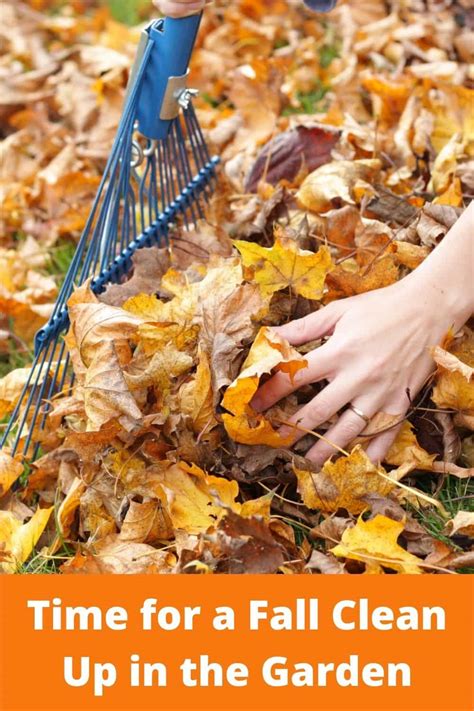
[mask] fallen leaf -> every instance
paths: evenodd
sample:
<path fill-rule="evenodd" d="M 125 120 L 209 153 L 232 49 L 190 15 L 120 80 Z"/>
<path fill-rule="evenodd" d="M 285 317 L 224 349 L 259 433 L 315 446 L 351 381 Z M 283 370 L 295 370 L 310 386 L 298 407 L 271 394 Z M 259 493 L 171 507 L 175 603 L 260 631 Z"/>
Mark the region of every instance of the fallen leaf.
<path fill-rule="evenodd" d="M 199 564 L 203 565 L 211 572 L 227 574 L 267 574 L 276 573 L 285 561 L 284 547 L 276 542 L 270 531 L 267 523 L 257 518 L 245 518 L 240 516 L 232 511 L 228 511 L 226 515 L 220 522 L 215 532 L 206 533 L 205 539 L 201 537 L 196 548 L 181 556 L 180 563 L 180 572 L 199 572 Z"/>
<path fill-rule="evenodd" d="M 439 364 L 435 385 L 433 389 L 432 398 L 438 407 L 456 410 L 455 423 L 474 430 L 474 381 L 471 376 L 474 365 L 474 336 L 470 333 L 459 342 L 455 342 L 448 353 L 453 357 L 448 358 L 443 354 L 444 364 Z"/>
<path fill-rule="evenodd" d="M 444 531 L 451 537 L 458 535 L 467 536 L 474 539 L 474 512 L 458 511 L 453 519 L 447 522 Z"/>
<path fill-rule="evenodd" d="M 4 451 L 0 451 L 0 498 L 4 496 L 9 491 L 11 486 L 19 477 L 23 471 L 23 466 L 21 461 L 12 457 Z"/>
<path fill-rule="evenodd" d="M 245 444 L 265 444 L 275 447 L 285 446 L 292 441 L 293 436 L 283 437 L 275 430 L 265 416 L 254 411 L 250 403 L 258 388 L 261 375 L 272 372 L 284 372 L 292 378 L 299 369 L 306 367 L 307 363 L 291 346 L 274 332 L 267 328 L 262 328 L 257 335 L 242 368 L 240 375 L 227 389 L 221 404 L 230 414 L 223 413 L 222 417 L 226 430 L 230 437 L 236 441 Z"/>
<path fill-rule="evenodd" d="M 363 449 L 358 444 L 348 456 L 341 456 L 335 462 L 327 461 L 320 472 L 314 472 L 293 467 L 298 481 L 298 491 L 304 503 L 308 508 L 334 512 L 341 508 L 355 514 L 360 513 L 369 507 L 364 497 L 375 493 L 385 497 L 393 488 L 393 484 L 378 473 L 386 474 L 383 468 L 375 466 L 367 456 Z"/>
<path fill-rule="evenodd" d="M 394 441 L 385 457 L 385 462 L 391 465 L 397 466 L 405 468 L 407 473 L 415 469 L 431 471 L 433 468 L 433 462 L 437 455 L 432 455 L 427 452 L 419 445 L 411 423 L 405 420 L 402 425 Z"/>
<path fill-rule="evenodd" d="M 310 299 L 320 299 L 323 293 L 326 276 L 334 267 L 328 247 L 323 246 L 315 253 L 299 249 L 295 241 L 283 235 L 276 237 L 273 247 L 266 248 L 254 243 L 239 240 L 234 242 L 241 255 L 243 263 L 246 269 L 246 278 L 250 281 L 254 281 L 259 285 L 264 296 L 270 295 L 277 291 L 290 287 L 294 293 Z"/>
<path fill-rule="evenodd" d="M 339 139 L 340 131 L 334 128 L 326 126 L 298 126 L 291 130 L 277 134 L 263 149 L 258 156 L 246 180 L 245 187 L 246 192 L 255 192 L 261 179 L 274 186 L 281 180 L 285 180 L 291 183 L 300 175 L 305 175 L 331 160 L 331 151 Z"/>
<path fill-rule="evenodd" d="M 131 542 L 124 542 L 116 535 L 112 534 L 99 542 L 88 547 L 80 549 L 73 558 L 69 559 L 60 569 L 63 574 L 154 574 L 162 572 L 171 572 L 176 560 L 171 552 L 158 550 L 147 544 Z"/>
<path fill-rule="evenodd" d="M 407 574 L 419 574 L 423 572 L 419 567 L 420 559 L 404 550 L 397 542 L 399 535 L 404 531 L 404 524 L 379 514 L 367 521 L 359 518 L 356 525 L 345 530 L 341 539 L 341 543 L 330 550 L 335 556 L 358 560 L 367 564 L 374 563 Z"/>
<path fill-rule="evenodd" d="M 142 413 L 135 400 L 125 380 L 120 364 L 115 345 L 112 341 L 106 340 L 96 346 L 94 354 L 91 358 L 89 367 L 85 376 L 84 387 L 84 402 L 87 419 L 87 431 L 99 430 L 103 425 L 116 417 L 125 430 L 132 430 L 142 420 Z"/>
<path fill-rule="evenodd" d="M 261 291 L 258 285 L 245 284 L 235 288 L 226 298 L 221 298 L 219 293 L 210 291 L 205 301 L 201 301 L 198 307 L 199 319 L 201 326 L 200 336 L 202 345 L 209 357 L 213 382 L 213 388 L 215 393 L 234 380 L 238 373 L 244 341 L 253 337 L 257 329 L 254 321 L 267 310 L 267 304 L 261 295 Z"/>
<path fill-rule="evenodd" d="M 189 417 L 192 422 L 194 430 L 197 434 L 207 432 L 214 427 L 217 423 L 214 410 L 214 396 L 212 386 L 212 374 L 210 368 L 208 356 L 201 349 L 198 355 L 199 359 L 196 372 L 191 381 L 186 383 L 182 386 L 179 394 L 180 402 L 180 410 L 183 415 Z"/>
<path fill-rule="evenodd" d="M 225 507 L 232 507 L 239 492 L 239 488 L 237 482 L 214 476 L 208 475 L 198 467 L 181 462 L 177 464 L 165 466 L 160 472 L 160 480 L 163 487 L 169 494 L 169 509 L 173 527 L 177 529 L 183 529 L 190 533 L 197 533 L 207 530 L 211 525 L 216 524 L 225 513 Z"/>
<path fill-rule="evenodd" d="M 333 271 L 329 273 L 327 279 L 328 290 L 327 300 L 332 300 L 335 298 L 348 297 L 388 286 L 396 282 L 399 276 L 399 271 L 394 259 L 393 255 L 388 255 L 374 261 L 369 267 L 356 267 L 352 270 L 343 264 L 337 266 Z"/>
<path fill-rule="evenodd" d="M 100 297 L 101 301 L 110 305 L 117 306 L 121 306 L 130 298 L 141 293 L 153 293 L 157 288 L 163 275 L 167 271 L 170 266 L 170 254 L 168 249 L 153 247 L 151 248 L 143 248 L 137 251 L 132 258 L 133 266 L 131 275 L 126 282 L 119 284 L 109 284 L 104 292 Z"/>
<path fill-rule="evenodd" d="M 444 369 L 453 372 L 459 372 L 466 380 L 470 381 L 474 374 L 474 368 L 461 360 L 452 353 L 451 353 L 440 346 L 435 346 L 432 350 L 432 355 L 436 363 Z"/>
<path fill-rule="evenodd" d="M 127 542 L 156 544 L 173 538 L 173 529 L 171 519 L 167 507 L 166 498 L 163 491 L 163 499 L 154 499 L 142 502 L 131 501 L 130 505 L 122 525 L 119 537 L 122 541 Z"/>
<path fill-rule="evenodd" d="M 44 509 L 38 508 L 30 520 L 24 524 L 20 521 L 12 514 L 6 511 L 0 511 L 0 545 L 3 545 L 3 553 L 4 559 L 0 564 L 0 568 L 7 573 L 13 573 L 17 572 L 21 565 L 27 561 L 46 526 L 53 510 L 53 507 Z"/>
<path fill-rule="evenodd" d="M 370 183 L 377 177 L 381 167 L 380 161 L 376 159 L 360 159 L 362 160 L 348 161 L 342 160 L 329 163 L 318 168 L 305 179 L 296 196 L 302 207 L 317 213 L 326 212 L 334 207 L 340 206 L 344 203 L 354 204 L 353 188 L 358 179 Z"/>
<path fill-rule="evenodd" d="M 311 570 L 318 570 L 323 574 L 345 574 L 344 565 L 334 557 L 317 550 L 313 550 L 310 559 L 305 567 Z"/>
<path fill-rule="evenodd" d="M 407 267 L 412 270 L 419 266 L 429 254 L 429 249 L 423 246 L 410 244 L 411 243 L 396 240 L 392 243 L 396 250 L 395 255 L 397 262 L 402 265 Z"/>

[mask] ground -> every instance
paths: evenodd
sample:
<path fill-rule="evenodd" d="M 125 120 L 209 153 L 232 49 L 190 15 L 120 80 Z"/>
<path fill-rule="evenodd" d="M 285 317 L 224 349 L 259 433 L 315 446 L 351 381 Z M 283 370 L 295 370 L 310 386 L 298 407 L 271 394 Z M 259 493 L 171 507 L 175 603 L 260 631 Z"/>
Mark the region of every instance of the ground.
<path fill-rule="evenodd" d="M 471 199 L 474 187 L 473 64 L 473 12 L 468 2 L 343 0 L 329 16 L 311 14 L 292 0 L 216 2 L 205 11 L 189 81 L 201 91 L 195 105 L 209 147 L 221 157 L 218 183 L 204 219 L 188 232 L 178 223 L 169 249 L 154 247 L 138 252 L 128 278 L 96 297 L 83 285 L 70 302 L 71 329 L 66 339 L 76 377 L 73 389 L 54 396 L 35 461 L 11 453 L 9 438 L 0 457 L 0 562 L 5 572 L 107 572 L 453 573 L 472 572 L 474 434 L 473 336 L 468 324 L 455 338 L 451 333 L 435 354 L 436 372 L 409 412 L 398 438 L 380 467 L 365 456 L 363 438 L 318 471 L 303 457 L 310 444 L 329 427 L 307 434 L 293 450 L 277 429 L 321 385 L 307 387 L 262 417 L 249 404 L 260 381 L 280 368 L 294 373 L 304 365 L 305 348 L 293 349 L 268 329 L 336 300 L 392 284 L 417 267 L 438 243 Z M 2 227 L 0 258 L 0 417 L 5 427 L 20 396 L 33 355 L 33 335 L 49 318 L 86 220 L 117 129 L 127 81 L 142 23 L 153 16 L 150 3 L 32 0 L 28 3 L 5 2 L 1 31 L 5 47 L 1 65 Z M 376 431 L 395 425 L 381 414 Z"/>

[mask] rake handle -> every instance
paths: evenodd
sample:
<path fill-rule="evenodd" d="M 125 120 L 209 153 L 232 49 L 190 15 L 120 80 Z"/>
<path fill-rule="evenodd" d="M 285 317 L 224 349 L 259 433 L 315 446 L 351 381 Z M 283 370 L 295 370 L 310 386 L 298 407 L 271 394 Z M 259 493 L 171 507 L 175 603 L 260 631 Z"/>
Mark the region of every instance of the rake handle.
<path fill-rule="evenodd" d="M 137 114 L 140 132 L 148 138 L 153 139 L 162 139 L 167 137 L 172 121 L 160 118 L 160 113 L 168 86 L 169 77 L 180 77 L 186 74 L 196 39 L 202 14 L 192 16 L 176 19 L 168 17 L 152 24 L 148 31 L 149 39 L 153 44 L 140 92 Z"/>

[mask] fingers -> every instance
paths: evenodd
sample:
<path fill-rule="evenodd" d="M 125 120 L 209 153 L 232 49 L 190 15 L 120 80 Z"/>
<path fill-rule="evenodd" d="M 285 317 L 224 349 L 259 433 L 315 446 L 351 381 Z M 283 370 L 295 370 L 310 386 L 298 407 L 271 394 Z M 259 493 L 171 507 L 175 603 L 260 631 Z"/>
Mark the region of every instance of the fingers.
<path fill-rule="evenodd" d="M 343 312 L 343 304 L 346 300 L 334 302 L 303 318 L 295 320 L 274 329 L 278 334 L 289 341 L 293 345 L 300 345 L 332 333 L 336 324 Z"/>
<path fill-rule="evenodd" d="M 199 13 L 203 8 L 206 3 L 204 0 L 154 0 L 154 4 L 163 15 L 174 18 L 184 17 Z"/>
<path fill-rule="evenodd" d="M 320 440 L 306 453 L 306 457 L 319 466 L 323 465 L 325 461 L 335 454 L 341 449 L 346 449 L 349 444 L 367 427 L 367 421 L 348 408 L 340 417 L 337 422 L 325 435 L 325 440 Z M 352 404 L 361 410 L 367 417 L 371 418 L 376 414 L 379 409 L 379 402 L 375 399 L 368 400 L 366 399 L 356 399 Z M 331 446 L 331 443 L 336 446 Z"/>
<path fill-rule="evenodd" d="M 400 421 L 400 425 L 389 429 L 372 439 L 366 449 L 367 454 L 372 461 L 377 464 L 382 462 L 384 458 L 394 441 L 403 423 L 403 419 L 409 407 L 409 403 L 405 394 L 393 399 L 388 402 L 385 401 L 380 409 L 385 413 L 393 414 Z"/>
<path fill-rule="evenodd" d="M 272 377 L 263 385 L 259 388 L 250 405 L 257 411 L 263 411 L 272 406 L 280 400 L 304 385 L 317 382 L 330 375 L 333 358 L 331 350 L 327 344 L 310 352 L 306 357 L 308 364 L 306 368 L 297 371 L 292 382 L 288 375 L 284 373 L 277 373 Z"/>
<path fill-rule="evenodd" d="M 305 430 L 313 430 L 331 418 L 345 405 L 350 401 L 353 394 L 353 390 L 348 388 L 347 383 L 344 379 L 336 379 L 324 388 L 324 390 L 320 393 L 291 417 L 289 422 L 293 423 L 302 429 L 293 428 L 289 426 L 282 427 L 280 431 L 282 436 L 287 436 L 292 433 L 295 442 L 306 434 Z"/>
<path fill-rule="evenodd" d="M 368 457 L 376 464 L 381 463 L 394 441 L 403 423 L 386 431 L 372 440 L 366 450 Z M 399 419 L 402 419 L 402 414 Z"/>

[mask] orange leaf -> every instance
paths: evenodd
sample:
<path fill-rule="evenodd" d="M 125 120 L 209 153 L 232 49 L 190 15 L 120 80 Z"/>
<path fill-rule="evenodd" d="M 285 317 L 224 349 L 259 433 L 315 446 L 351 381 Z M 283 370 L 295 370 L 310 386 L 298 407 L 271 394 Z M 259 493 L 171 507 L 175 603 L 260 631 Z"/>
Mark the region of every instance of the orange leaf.
<path fill-rule="evenodd" d="M 264 416 L 253 410 L 250 403 L 258 388 L 261 376 L 273 372 L 283 372 L 293 378 L 297 371 L 307 366 L 307 361 L 283 339 L 270 329 L 262 328 L 257 335 L 239 376 L 228 388 L 222 401 L 222 406 L 230 413 L 222 416 L 225 427 L 230 437 L 236 441 L 246 444 L 265 444 L 275 447 L 288 445 L 293 439 L 293 434 L 283 439 Z"/>

